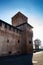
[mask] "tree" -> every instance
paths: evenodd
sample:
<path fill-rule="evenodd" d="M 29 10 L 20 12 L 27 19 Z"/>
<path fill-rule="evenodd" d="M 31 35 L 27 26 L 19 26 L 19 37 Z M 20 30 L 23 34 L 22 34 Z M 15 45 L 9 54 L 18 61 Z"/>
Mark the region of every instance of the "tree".
<path fill-rule="evenodd" d="M 41 46 L 41 40 L 39 39 L 35 39 L 34 42 L 36 51 L 37 49 L 38 51 L 40 44 Z"/>

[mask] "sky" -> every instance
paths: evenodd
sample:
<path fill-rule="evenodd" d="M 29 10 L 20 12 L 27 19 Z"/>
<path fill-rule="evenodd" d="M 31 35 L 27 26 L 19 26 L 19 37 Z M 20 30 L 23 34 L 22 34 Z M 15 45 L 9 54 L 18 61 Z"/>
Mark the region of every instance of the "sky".
<path fill-rule="evenodd" d="M 42 43 L 41 43 L 43 46 L 43 0 L 0 0 L 0 19 L 1 19 L 10 24 L 11 24 L 11 17 L 17 13 L 19 10 L 21 12 L 28 17 L 28 23 L 32 25 L 33 27 L 33 40 L 36 40 L 34 39 L 39 38 L 40 39 Z"/>

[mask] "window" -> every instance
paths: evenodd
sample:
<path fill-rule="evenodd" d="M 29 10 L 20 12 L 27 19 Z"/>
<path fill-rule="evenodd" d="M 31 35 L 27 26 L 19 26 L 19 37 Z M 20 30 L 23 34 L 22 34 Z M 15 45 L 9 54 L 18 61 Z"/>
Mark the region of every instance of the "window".
<path fill-rule="evenodd" d="M 9 40 L 7 38 L 7 43 L 9 43 Z"/>
<path fill-rule="evenodd" d="M 9 51 L 9 55 L 10 54 L 13 52 Z"/>
<path fill-rule="evenodd" d="M 29 41 L 29 45 L 30 44 L 33 42 Z"/>
<path fill-rule="evenodd" d="M 20 42 L 18 39 L 18 44 Z"/>

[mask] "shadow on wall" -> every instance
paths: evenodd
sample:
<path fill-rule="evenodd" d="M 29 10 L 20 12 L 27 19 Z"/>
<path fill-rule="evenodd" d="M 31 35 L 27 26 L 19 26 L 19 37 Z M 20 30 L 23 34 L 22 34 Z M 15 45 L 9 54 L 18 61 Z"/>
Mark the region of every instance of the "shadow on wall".
<path fill-rule="evenodd" d="M 24 54 L 20 55 L 12 55 L 0 57 L 0 65 L 32 65 L 32 54 Z"/>

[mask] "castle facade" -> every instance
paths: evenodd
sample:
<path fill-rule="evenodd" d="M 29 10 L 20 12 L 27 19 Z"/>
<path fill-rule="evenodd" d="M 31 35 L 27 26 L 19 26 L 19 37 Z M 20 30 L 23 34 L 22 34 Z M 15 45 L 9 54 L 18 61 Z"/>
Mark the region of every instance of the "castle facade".
<path fill-rule="evenodd" d="M 32 29 L 33 27 L 29 24 L 28 23 L 28 19 L 25 15 L 20 12 L 19 12 L 14 16 L 12 18 L 12 25 L 9 24 L 1 20 L 0 21 L 0 55 L 4 55 L 15 54 L 30 53 L 33 53 L 33 33 Z"/>

